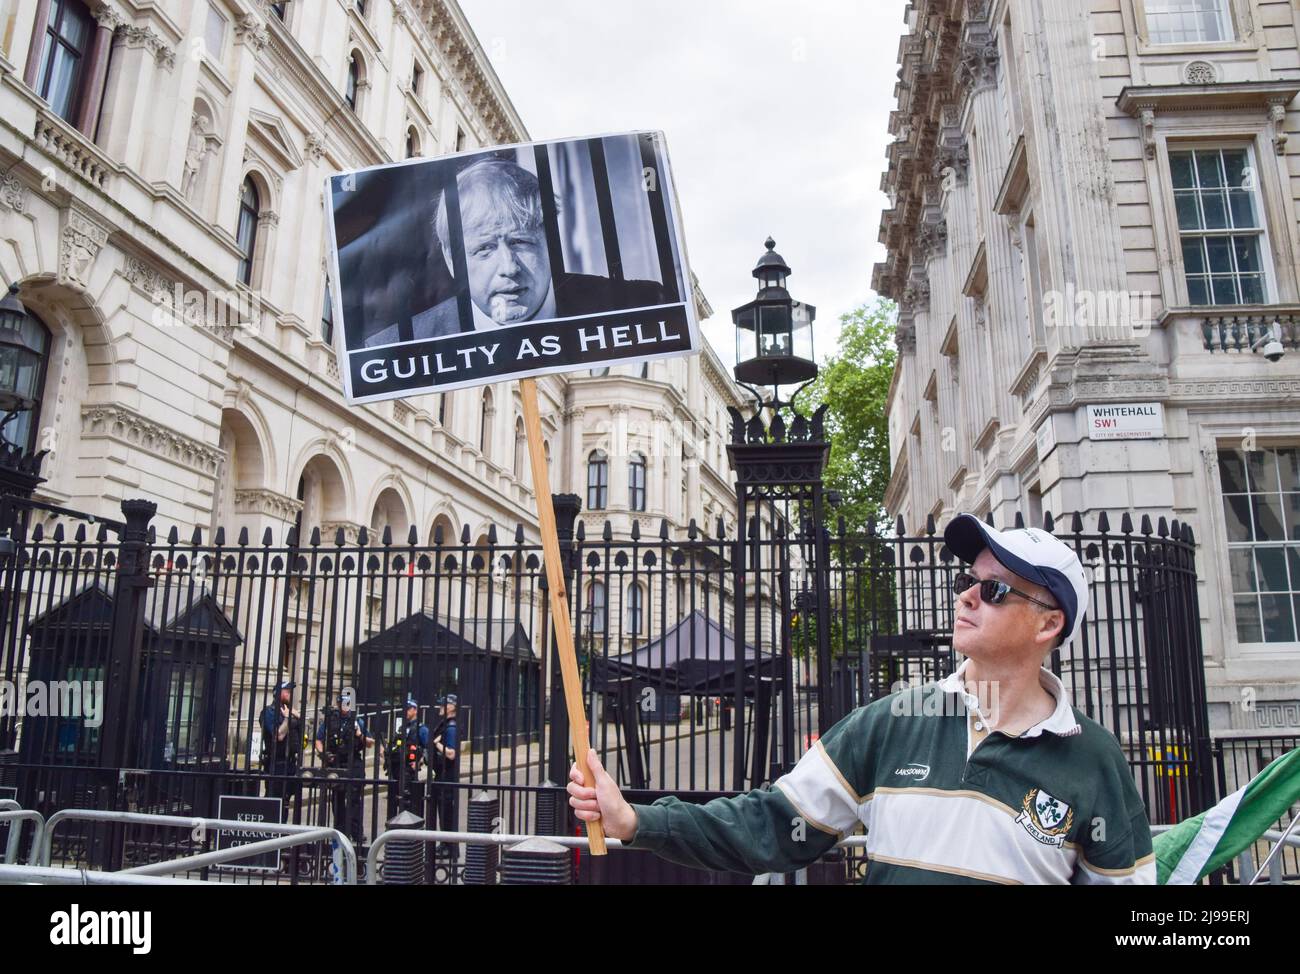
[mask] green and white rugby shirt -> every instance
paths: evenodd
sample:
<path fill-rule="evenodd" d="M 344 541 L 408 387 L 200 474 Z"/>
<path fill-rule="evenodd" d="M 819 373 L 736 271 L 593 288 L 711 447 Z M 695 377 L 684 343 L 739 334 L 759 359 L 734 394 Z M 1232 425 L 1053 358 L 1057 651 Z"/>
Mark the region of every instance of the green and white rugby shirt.
<path fill-rule="evenodd" d="M 996 730 L 978 742 L 972 740 L 975 699 L 964 690 L 965 663 L 944 680 L 886 696 L 840 719 L 780 780 L 745 794 L 694 806 L 670 796 L 636 809 L 639 827 L 629 847 L 651 850 L 670 860 L 700 867 L 751 873 L 792 871 L 815 862 L 843 836 L 866 828 L 868 864 L 865 883 L 1154 884 L 1156 873 L 1148 819 L 1129 767 L 1114 735 L 1072 707 L 1062 683 L 1050 670 L 1040 670 L 1040 682 L 1058 701 L 1053 715 L 1014 738 Z"/>

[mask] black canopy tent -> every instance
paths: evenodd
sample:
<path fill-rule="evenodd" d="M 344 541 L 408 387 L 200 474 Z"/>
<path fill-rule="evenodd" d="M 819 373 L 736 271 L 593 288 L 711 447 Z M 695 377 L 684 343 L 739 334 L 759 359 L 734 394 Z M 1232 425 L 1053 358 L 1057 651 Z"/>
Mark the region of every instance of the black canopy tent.
<path fill-rule="evenodd" d="M 594 691 L 605 694 L 621 728 L 630 787 L 648 789 L 647 758 L 648 742 L 643 742 L 640 719 L 648 717 L 676 723 L 681 695 L 730 698 L 735 696 L 738 668 L 742 674 L 742 693 L 754 699 L 753 781 L 765 778 L 765 763 L 772 714 L 770 709 L 783 672 L 777 654 L 763 657 L 748 643 L 738 652 L 736 638 L 719 623 L 696 609 L 657 638 L 625 654 L 613 657 L 595 656 L 591 662 L 591 684 Z M 647 687 L 655 690 L 654 707 L 648 707 L 643 691 Z"/>
<path fill-rule="evenodd" d="M 452 692 L 458 695 L 458 722 L 463 740 L 472 737 L 480 748 L 492 748 L 541 739 L 539 685 L 542 664 L 521 621 L 515 619 L 437 618 L 430 612 L 415 612 L 359 644 L 356 658 L 357 692 L 363 711 L 399 715 L 407 694 L 414 694 L 422 709 L 434 703 L 437 697 Z M 373 729 L 387 734 L 382 718 Z"/>

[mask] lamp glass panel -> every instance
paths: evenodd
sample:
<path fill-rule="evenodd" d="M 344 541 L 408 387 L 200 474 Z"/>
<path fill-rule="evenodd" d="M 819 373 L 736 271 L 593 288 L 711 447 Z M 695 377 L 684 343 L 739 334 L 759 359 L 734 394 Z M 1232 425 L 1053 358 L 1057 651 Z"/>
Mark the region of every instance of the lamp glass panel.
<path fill-rule="evenodd" d="M 760 353 L 764 356 L 789 356 L 793 353 L 791 334 L 790 310 L 785 304 L 760 305 Z"/>

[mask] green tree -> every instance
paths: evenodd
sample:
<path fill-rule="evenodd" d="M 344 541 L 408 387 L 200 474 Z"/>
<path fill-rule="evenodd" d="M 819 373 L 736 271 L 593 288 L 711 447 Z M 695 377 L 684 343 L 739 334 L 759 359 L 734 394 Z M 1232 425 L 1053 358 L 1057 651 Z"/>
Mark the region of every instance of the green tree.
<path fill-rule="evenodd" d="M 885 299 L 878 299 L 874 305 L 863 305 L 840 317 L 842 328 L 836 353 L 821 367 L 817 379 L 798 395 L 795 408 L 808 417 L 823 404 L 827 405 L 826 432 L 832 447 L 824 478 L 825 488 L 839 492 L 843 500 L 837 513 L 845 518 L 848 533 L 862 532 L 868 520 L 874 517 L 883 528 L 885 518 L 884 497 L 891 473 L 887 413 L 887 398 L 896 359 L 894 340 L 896 305 Z"/>

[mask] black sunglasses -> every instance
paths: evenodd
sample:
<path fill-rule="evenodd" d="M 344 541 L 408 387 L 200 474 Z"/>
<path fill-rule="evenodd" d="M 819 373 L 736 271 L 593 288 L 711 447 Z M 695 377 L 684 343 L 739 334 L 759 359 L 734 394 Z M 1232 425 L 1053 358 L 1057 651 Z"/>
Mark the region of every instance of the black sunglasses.
<path fill-rule="evenodd" d="M 960 572 L 953 577 L 953 592 L 959 595 L 975 585 L 980 585 L 980 599 L 988 604 L 998 605 L 1003 603 L 1009 594 L 1016 594 L 1049 610 L 1058 610 L 1059 606 L 1051 605 L 1012 587 L 1006 583 L 996 579 L 980 579 L 966 572 Z"/>

